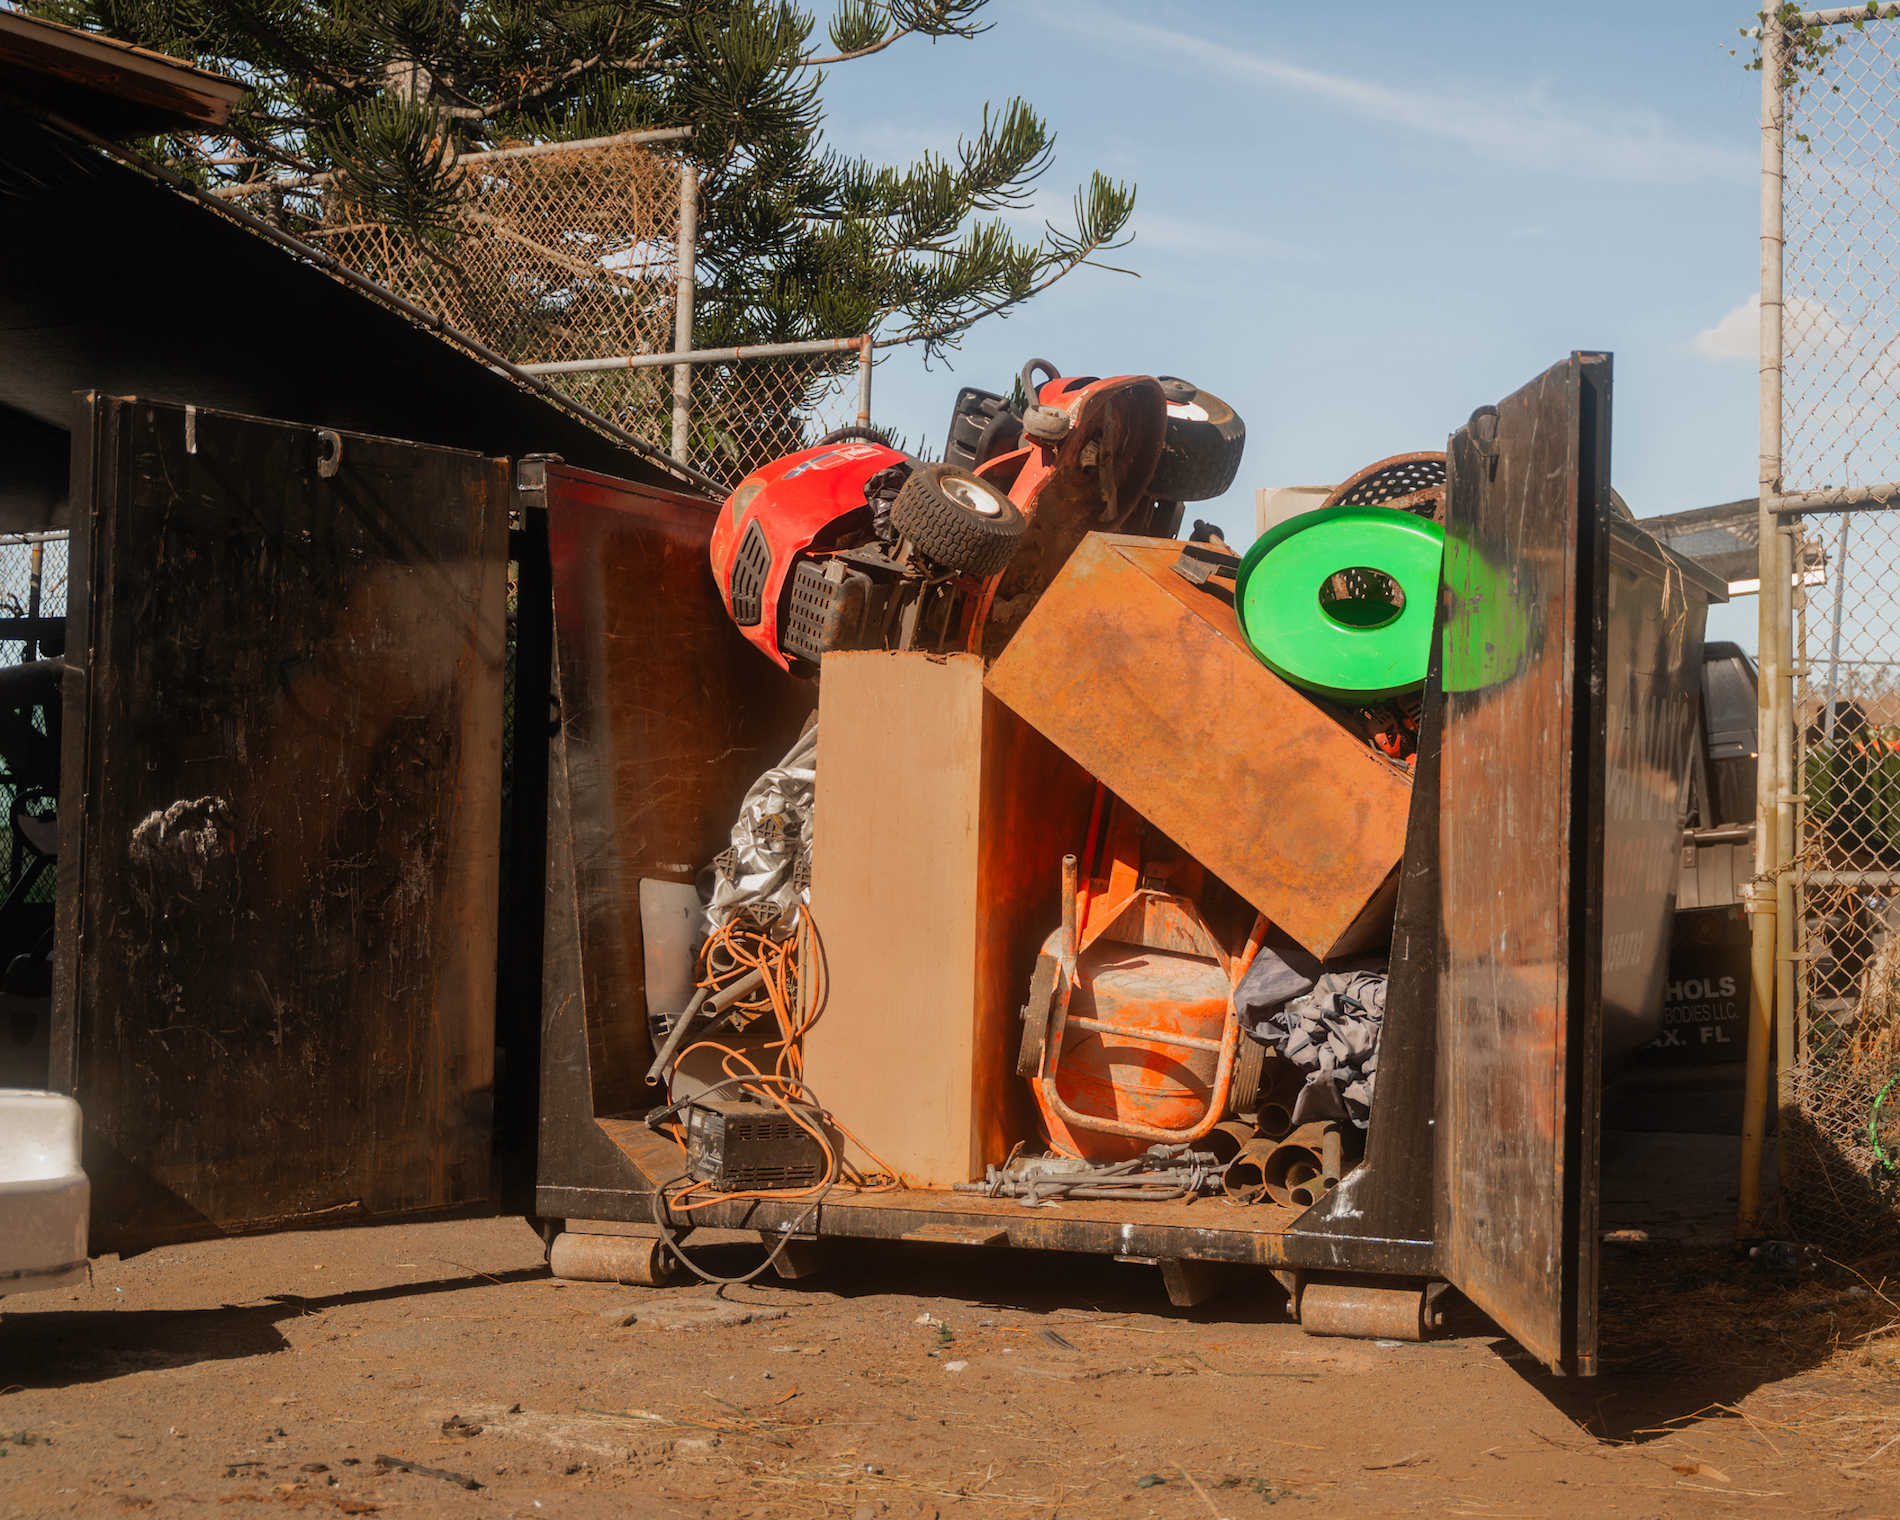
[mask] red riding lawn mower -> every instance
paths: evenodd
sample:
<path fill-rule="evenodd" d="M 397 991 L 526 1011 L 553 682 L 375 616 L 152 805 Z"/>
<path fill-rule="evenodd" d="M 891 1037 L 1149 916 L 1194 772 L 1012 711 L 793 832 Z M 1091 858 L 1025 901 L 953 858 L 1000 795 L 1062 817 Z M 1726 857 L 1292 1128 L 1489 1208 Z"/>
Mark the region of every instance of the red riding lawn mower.
<path fill-rule="evenodd" d="M 874 428 L 848 427 L 750 474 L 730 497 L 711 538 L 711 565 L 729 612 L 746 637 L 793 674 L 815 677 L 824 652 L 876 648 L 998 653 L 1087 532 L 1104 531 L 1173 538 L 1188 502 L 1222 495 L 1237 472 L 1245 441 L 1245 423 L 1220 399 L 1172 377 L 1063 377 L 1044 360 L 1031 360 L 1021 374 L 1021 392 L 1033 405 L 965 387 L 956 399 L 943 462 L 930 462 L 900 451 Z"/>

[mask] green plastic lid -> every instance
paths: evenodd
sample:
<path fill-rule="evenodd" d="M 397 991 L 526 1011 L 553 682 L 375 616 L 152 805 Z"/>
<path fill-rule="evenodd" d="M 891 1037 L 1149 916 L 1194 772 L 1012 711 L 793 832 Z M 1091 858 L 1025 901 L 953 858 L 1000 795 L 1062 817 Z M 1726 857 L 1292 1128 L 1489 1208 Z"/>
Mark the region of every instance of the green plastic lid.
<path fill-rule="evenodd" d="M 1244 558 L 1237 579 L 1236 607 L 1241 627 L 1253 651 L 1276 673 L 1304 689 L 1349 702 L 1375 702 L 1416 689 L 1425 679 L 1444 544 L 1443 530 L 1429 519 L 1387 507 L 1343 506 L 1316 510 L 1284 521 L 1257 540 Z"/>

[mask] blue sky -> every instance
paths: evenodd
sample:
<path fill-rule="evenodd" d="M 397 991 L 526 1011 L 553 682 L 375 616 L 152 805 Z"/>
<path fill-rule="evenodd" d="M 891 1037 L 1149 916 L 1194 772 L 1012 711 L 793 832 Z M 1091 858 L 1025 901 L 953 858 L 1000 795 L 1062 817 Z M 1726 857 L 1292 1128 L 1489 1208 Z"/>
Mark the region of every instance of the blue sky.
<path fill-rule="evenodd" d="M 1759 78 L 1728 52 L 1753 14 L 1748 3 L 1361 5 L 994 0 L 992 30 L 974 42 L 904 40 L 881 55 L 834 70 L 826 88 L 828 141 L 893 163 L 952 147 L 990 102 L 1023 95 L 1058 132 L 1057 161 L 1041 183 L 1046 213 L 1059 218 L 1092 168 L 1139 185 L 1135 243 L 1111 258 L 1141 278 L 1083 269 L 1008 319 L 983 322 L 945 370 L 901 352 L 878 367 L 876 420 L 937 449 L 957 385 L 1002 389 L 1026 357 L 1045 356 L 1069 373 L 1178 373 L 1227 399 L 1248 420 L 1248 449 L 1233 490 L 1191 511 L 1250 541 L 1255 487 L 1333 482 L 1385 454 L 1438 447 L 1477 405 L 1493 402 L 1578 347 L 1615 353 L 1613 481 L 1640 517 L 1754 495 L 1756 487 L 1756 360 L 1749 300 L 1758 288 Z M 1754 602 L 1718 611 L 1711 634 L 1753 641 Z"/>

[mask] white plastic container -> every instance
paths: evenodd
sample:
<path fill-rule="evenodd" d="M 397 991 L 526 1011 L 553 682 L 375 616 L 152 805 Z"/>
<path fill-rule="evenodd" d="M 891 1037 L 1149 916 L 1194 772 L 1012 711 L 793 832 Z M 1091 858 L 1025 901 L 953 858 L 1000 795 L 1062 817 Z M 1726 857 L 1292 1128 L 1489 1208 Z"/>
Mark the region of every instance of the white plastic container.
<path fill-rule="evenodd" d="M 79 1104 L 70 1097 L 43 1091 L 0 1089 L 0 1295 L 64 1287 L 87 1276 L 87 1236 L 90 1186 L 80 1162 L 82 1116 Z"/>

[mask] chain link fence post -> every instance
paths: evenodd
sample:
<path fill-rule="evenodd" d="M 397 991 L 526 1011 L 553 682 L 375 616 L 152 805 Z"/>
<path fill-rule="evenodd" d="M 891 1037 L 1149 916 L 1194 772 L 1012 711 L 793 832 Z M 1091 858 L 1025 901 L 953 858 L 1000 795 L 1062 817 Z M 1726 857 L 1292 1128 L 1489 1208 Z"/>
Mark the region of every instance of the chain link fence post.
<path fill-rule="evenodd" d="M 1781 314 L 1784 117 L 1779 79 L 1780 27 L 1771 15 L 1762 25 L 1762 141 L 1760 261 L 1759 488 L 1758 737 L 1774 733 L 1772 650 L 1778 648 L 1775 589 L 1780 584 L 1772 568 L 1776 539 L 1775 500 L 1779 492 L 1781 443 Z M 1745 1238 L 1760 1231 L 1760 1186 L 1766 1113 L 1768 1054 L 1773 1032 L 1776 931 L 1775 896 L 1758 888 L 1749 893 L 1752 939 L 1750 1012 L 1744 1085 L 1743 1141 L 1738 1196 L 1738 1233 Z M 1756 871 L 1772 870 L 1775 860 L 1774 766 L 1761 760 L 1767 745 L 1757 737 Z"/>
<path fill-rule="evenodd" d="M 676 279 L 674 352 L 687 353 L 693 349 L 693 337 L 699 189 L 697 170 L 691 159 L 682 156 L 679 169 L 679 211 L 676 244 L 677 275 Z M 671 453 L 677 463 L 690 463 L 692 365 L 680 362 L 673 367 Z"/>

